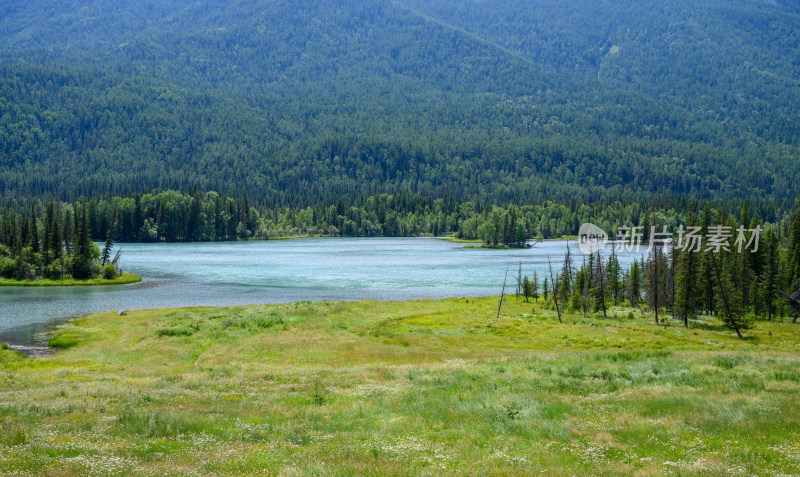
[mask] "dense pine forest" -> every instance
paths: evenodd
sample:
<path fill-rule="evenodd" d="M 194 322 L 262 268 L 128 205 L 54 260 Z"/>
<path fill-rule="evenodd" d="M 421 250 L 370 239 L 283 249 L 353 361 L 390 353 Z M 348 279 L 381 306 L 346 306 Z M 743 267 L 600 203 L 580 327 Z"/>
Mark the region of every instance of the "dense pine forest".
<path fill-rule="evenodd" d="M 26 2 L 11 0 L 0 6 L 0 190 L 5 199 L 56 198 L 70 203 L 105 194 L 117 196 L 191 188 L 231 195 L 247 190 L 253 202 L 271 209 L 312 207 L 316 204 L 356 203 L 365 197 L 401 193 L 461 202 L 540 204 L 545 202 L 640 203 L 667 195 L 696 199 L 766 201 L 775 209 L 789 210 L 800 174 L 796 112 L 798 108 L 798 7 L 793 3 L 715 0 L 708 2 L 575 2 L 381 1 L 327 0 L 313 3 L 240 1 Z"/>

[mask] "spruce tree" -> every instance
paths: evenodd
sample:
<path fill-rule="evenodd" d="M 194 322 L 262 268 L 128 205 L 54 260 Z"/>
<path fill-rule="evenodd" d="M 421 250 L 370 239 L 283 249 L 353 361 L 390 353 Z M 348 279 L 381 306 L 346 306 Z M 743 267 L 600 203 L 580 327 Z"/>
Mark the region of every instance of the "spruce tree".
<path fill-rule="evenodd" d="M 774 230 L 771 226 L 766 232 L 764 240 L 765 252 L 764 276 L 761 294 L 766 312 L 768 316 L 770 322 L 775 313 L 775 300 L 779 282 L 780 267 L 778 262 L 779 244 Z"/>
<path fill-rule="evenodd" d="M 630 269 L 629 286 L 628 294 L 632 306 L 642 311 L 640 306 L 642 283 L 642 270 L 638 261 L 634 261 Z"/>
<path fill-rule="evenodd" d="M 596 265 L 594 273 L 593 294 L 594 294 L 595 302 L 594 307 L 596 311 L 603 310 L 603 317 L 607 317 L 606 298 L 605 275 L 603 267 L 602 255 L 598 252 L 596 256 Z"/>
<path fill-rule="evenodd" d="M 648 304 L 652 310 L 654 310 L 656 324 L 659 324 L 659 310 L 663 304 L 663 285 L 662 281 L 664 276 L 662 269 L 662 252 L 660 246 L 652 246 L 647 263 L 646 294 Z"/>
<path fill-rule="evenodd" d="M 30 240 L 30 247 L 34 253 L 40 253 L 41 250 L 40 245 L 38 230 L 37 219 L 36 213 L 33 205 L 31 205 L 31 217 L 29 226 Z"/>
<path fill-rule="evenodd" d="M 561 297 L 562 303 L 568 303 L 571 293 L 571 289 L 573 285 L 573 265 L 570 248 L 568 241 L 564 261 L 564 263 L 561 275 L 561 281 L 559 291 Z"/>
<path fill-rule="evenodd" d="M 682 249 L 677 255 L 675 259 L 677 268 L 675 280 L 675 302 L 674 306 L 677 317 L 683 320 L 685 327 L 689 327 L 689 319 L 695 316 L 701 300 L 699 287 L 697 282 L 699 263 L 698 253 L 693 245 L 688 243 L 683 245 Z M 687 221 L 687 225 L 691 227 L 696 225 L 696 218 L 690 203 L 689 208 Z"/>
<path fill-rule="evenodd" d="M 63 248 L 61 232 L 60 209 L 58 205 L 51 202 L 53 211 L 51 215 L 48 234 L 48 247 L 52 261 L 59 260 L 63 257 Z"/>
<path fill-rule="evenodd" d="M 78 231 L 78 239 L 76 248 L 76 252 L 73 258 L 73 277 L 77 279 L 86 279 L 91 277 L 91 263 L 92 259 L 90 234 L 88 218 L 87 208 L 85 205 L 82 209 L 81 219 Z"/>
<path fill-rule="evenodd" d="M 111 250 L 113 246 L 115 237 L 116 222 L 117 216 L 117 208 L 115 207 L 113 211 L 112 216 L 107 234 L 106 240 L 104 246 L 101 257 L 102 262 L 102 266 L 105 266 L 109 262 L 110 258 Z"/>
<path fill-rule="evenodd" d="M 713 313 L 716 308 L 716 301 L 714 281 L 713 266 L 714 255 L 713 252 L 704 247 L 700 253 L 700 289 L 702 306 L 706 313 Z M 707 237 L 712 223 L 712 212 L 710 207 L 707 203 L 704 209 L 703 218 L 701 226 L 701 233 L 703 237 Z"/>
<path fill-rule="evenodd" d="M 65 250 L 67 255 L 72 255 L 73 251 L 73 235 L 74 231 L 73 218 L 72 214 L 68 208 L 67 209 L 64 214 L 63 227 L 63 238 Z"/>

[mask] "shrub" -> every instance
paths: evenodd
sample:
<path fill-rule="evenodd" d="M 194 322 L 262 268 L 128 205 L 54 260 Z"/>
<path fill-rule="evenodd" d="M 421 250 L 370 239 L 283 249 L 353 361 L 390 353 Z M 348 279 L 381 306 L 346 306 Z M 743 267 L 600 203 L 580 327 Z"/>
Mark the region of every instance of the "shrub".
<path fill-rule="evenodd" d="M 18 266 L 18 261 L 8 258 L 0 257 L 0 274 L 4 278 L 12 279 L 16 277 Z"/>
<path fill-rule="evenodd" d="M 61 271 L 62 271 L 60 259 L 51 263 L 43 268 L 42 272 L 45 278 L 53 280 L 57 280 L 62 278 Z"/>
<path fill-rule="evenodd" d="M 91 262 L 90 267 L 90 274 L 89 278 L 96 278 L 101 276 L 103 272 L 100 262 L 95 260 Z"/>
<path fill-rule="evenodd" d="M 739 364 L 739 360 L 736 356 L 728 355 L 721 355 L 714 358 L 714 364 L 718 367 L 724 369 L 732 369 Z"/>
<path fill-rule="evenodd" d="M 187 336 L 191 336 L 199 330 L 199 326 L 193 325 L 189 326 L 160 329 L 156 332 L 157 336 L 162 337 L 172 337 Z"/>
<path fill-rule="evenodd" d="M 117 272 L 115 267 L 113 264 L 109 263 L 104 266 L 102 270 L 102 277 L 105 279 L 112 280 L 116 278 L 117 278 Z"/>

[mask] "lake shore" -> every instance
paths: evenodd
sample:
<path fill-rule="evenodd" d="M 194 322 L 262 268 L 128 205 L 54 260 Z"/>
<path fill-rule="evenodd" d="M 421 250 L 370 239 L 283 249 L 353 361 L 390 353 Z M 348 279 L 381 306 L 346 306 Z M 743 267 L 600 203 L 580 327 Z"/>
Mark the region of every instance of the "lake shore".
<path fill-rule="evenodd" d="M 0 287 L 71 287 L 100 286 L 119 285 L 137 283 L 142 281 L 142 277 L 134 274 L 126 273 L 119 277 L 114 279 L 100 279 L 76 280 L 71 278 L 62 280 L 39 279 L 35 280 L 17 280 L 0 278 Z"/>
<path fill-rule="evenodd" d="M 747 340 L 739 340 L 710 317 L 688 329 L 669 319 L 660 326 L 626 309 L 612 309 L 607 318 L 566 314 L 562 323 L 544 303 L 528 303 L 510 296 L 497 317 L 497 297 L 389 302 L 304 302 L 275 305 L 130 311 L 127 317 L 111 312 L 80 318 L 55 333 L 52 341 L 66 351 L 33 360 L 10 350 L 0 350 L 0 405 L 4 410 L 0 440 L 0 466 L 10 472 L 37 474 L 88 474 L 113 461 L 116 471 L 131 474 L 314 474 L 316 469 L 339 475 L 422 473 L 528 475 L 532 473 L 586 475 L 600 469 L 609 474 L 659 474 L 674 467 L 689 474 L 699 460 L 723 470 L 732 461 L 749 475 L 792 474 L 800 471 L 798 461 L 786 458 L 800 429 L 800 405 L 794 397 L 800 388 L 794 351 L 800 343 L 800 327 L 785 323 L 756 323 Z"/>

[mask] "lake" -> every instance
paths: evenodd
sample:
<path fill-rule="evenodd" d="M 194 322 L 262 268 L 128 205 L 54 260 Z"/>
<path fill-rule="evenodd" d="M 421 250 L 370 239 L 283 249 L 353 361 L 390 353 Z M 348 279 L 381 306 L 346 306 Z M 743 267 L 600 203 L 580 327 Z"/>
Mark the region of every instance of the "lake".
<path fill-rule="evenodd" d="M 41 334 L 72 318 L 103 311 L 195 306 L 217 306 L 329 300 L 390 300 L 499 295 L 507 266 L 509 270 L 509 287 L 513 293 L 516 285 L 513 278 L 521 261 L 524 274 L 532 276 L 535 269 L 541 282 L 548 273 L 548 255 L 552 258 L 554 271 L 560 271 L 567 245 L 565 241 L 551 241 L 540 243 L 529 249 L 511 250 L 465 249 L 463 245 L 431 238 L 311 238 L 293 240 L 176 244 L 122 244 L 122 266 L 125 271 L 141 275 L 144 280 L 138 284 L 102 287 L 0 287 L 0 340 L 20 347 L 45 345 Z M 622 253 L 619 259 L 626 266 L 642 253 Z M 574 242 L 569 245 L 577 263 L 583 257 Z"/>

